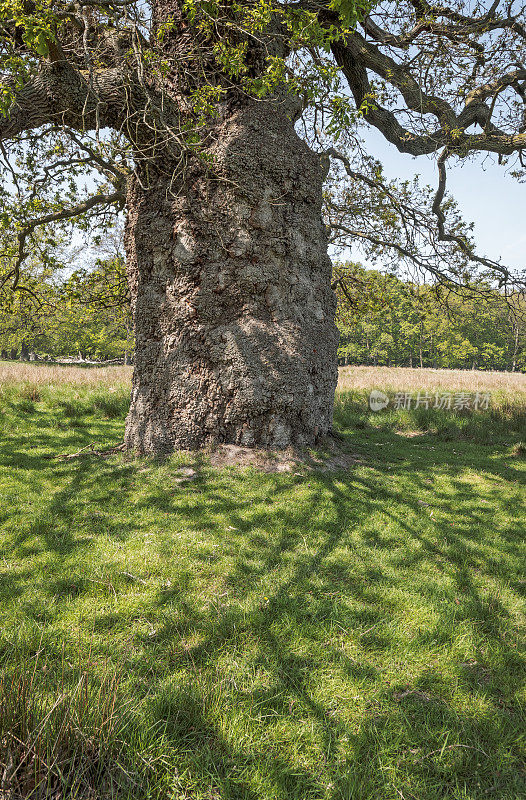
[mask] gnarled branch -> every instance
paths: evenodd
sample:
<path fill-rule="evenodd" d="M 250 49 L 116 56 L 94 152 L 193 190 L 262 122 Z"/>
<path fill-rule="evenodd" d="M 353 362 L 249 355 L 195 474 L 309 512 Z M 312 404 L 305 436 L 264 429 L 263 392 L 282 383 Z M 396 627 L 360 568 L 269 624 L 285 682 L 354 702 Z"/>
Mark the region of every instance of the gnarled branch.
<path fill-rule="evenodd" d="M 17 256 L 13 267 L 4 277 L 0 283 L 0 291 L 12 279 L 12 290 L 17 289 L 20 277 L 20 268 L 26 255 L 25 247 L 27 239 L 36 228 L 45 225 L 68 220 L 86 213 L 98 206 L 109 206 L 115 204 L 123 204 L 126 196 L 121 192 L 117 191 L 109 194 L 103 193 L 94 195 L 75 206 L 28 221 L 17 234 L 18 246 Z"/>

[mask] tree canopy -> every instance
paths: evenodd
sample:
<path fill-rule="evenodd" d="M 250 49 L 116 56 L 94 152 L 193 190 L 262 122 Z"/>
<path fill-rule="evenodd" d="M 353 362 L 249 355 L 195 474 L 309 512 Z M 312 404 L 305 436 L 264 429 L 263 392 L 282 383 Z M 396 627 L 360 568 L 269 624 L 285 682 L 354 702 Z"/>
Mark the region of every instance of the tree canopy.
<path fill-rule="evenodd" d="M 478 254 L 469 229 L 446 190 L 446 168 L 452 162 L 485 154 L 493 156 L 517 179 L 523 179 L 526 118 L 525 5 L 519 2 L 477 2 L 429 3 L 424 0 L 369 3 L 362 0 L 249 0 L 158 0 L 148 3 L 125 0 L 5 0 L 0 4 L 1 146 L 4 209 L 1 220 L 10 265 L 1 282 L 20 289 L 20 266 L 38 227 L 63 227 L 73 220 L 90 231 L 111 223 L 113 210 L 124 208 L 128 175 L 135 170 L 146 181 L 150 164 L 163 164 L 176 175 L 192 158 L 204 158 L 201 146 L 227 97 L 248 95 L 257 99 L 296 98 L 290 113 L 298 118 L 298 128 L 331 168 L 326 195 L 326 219 L 334 246 L 360 245 L 368 257 L 388 259 L 460 286 L 473 285 L 473 274 L 513 293 L 521 277 L 501 263 Z M 385 180 L 381 164 L 365 150 L 361 133 L 367 125 L 375 127 L 404 154 L 437 158 L 438 189 Z"/>
<path fill-rule="evenodd" d="M 28 290 L 24 292 L 3 292 L 0 296 L 0 351 L 3 357 L 28 357 L 32 350 L 36 355 L 58 358 L 82 355 L 90 359 L 104 359 L 121 358 L 133 352 L 133 338 L 129 298 L 127 288 L 123 254 L 100 258 L 66 274 L 62 271 L 52 269 L 42 261 L 37 253 L 33 253 L 21 266 L 21 279 Z"/>

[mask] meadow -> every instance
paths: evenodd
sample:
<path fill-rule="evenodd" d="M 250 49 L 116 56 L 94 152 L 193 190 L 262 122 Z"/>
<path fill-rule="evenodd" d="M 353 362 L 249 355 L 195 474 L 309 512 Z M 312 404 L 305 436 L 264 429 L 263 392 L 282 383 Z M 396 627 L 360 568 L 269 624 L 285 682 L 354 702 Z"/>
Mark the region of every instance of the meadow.
<path fill-rule="evenodd" d="M 526 448 L 526 376 L 521 374 L 346 367 L 342 369 L 334 412 L 341 461 L 325 459 L 324 450 L 286 472 L 213 467 L 206 455 L 177 454 L 165 460 L 93 455 L 88 446 L 104 451 L 122 440 L 132 370 L 124 366 L 96 369 L 0 363 L 0 799 L 106 800 L 416 800 L 517 800 L 526 794 L 525 746 L 524 563 Z M 369 411 L 367 400 L 371 388 L 387 391 L 490 391 L 488 410 L 456 412 L 430 408 Z"/>

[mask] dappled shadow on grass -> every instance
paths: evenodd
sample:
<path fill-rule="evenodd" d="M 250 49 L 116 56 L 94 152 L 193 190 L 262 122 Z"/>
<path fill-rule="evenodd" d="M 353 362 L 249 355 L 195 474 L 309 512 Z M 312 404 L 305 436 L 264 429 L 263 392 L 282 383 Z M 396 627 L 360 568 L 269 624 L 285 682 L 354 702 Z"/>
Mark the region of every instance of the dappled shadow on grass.
<path fill-rule="evenodd" d="M 16 437 L 0 450 L 0 462 L 17 470 L 12 479 L 35 505 L 28 524 L 10 526 L 4 510 L 5 556 L 23 561 L 35 553 L 46 557 L 45 592 L 58 600 L 43 620 L 51 626 L 66 607 L 73 616 L 78 603 L 95 637 L 94 648 L 123 663 L 130 675 L 130 689 L 144 698 L 149 717 L 162 732 L 183 781 L 181 791 L 221 800 L 385 798 L 518 798 L 525 788 L 517 744 L 521 723 L 518 695 L 522 682 L 515 618 L 508 605 L 525 590 L 520 552 L 524 531 L 519 471 L 500 446 L 481 450 L 468 441 L 453 445 L 434 436 L 410 440 L 387 428 L 350 436 L 364 461 L 345 472 L 278 475 L 209 470 L 201 460 L 198 477 L 181 485 L 171 464 L 90 459 L 52 464 L 41 456 L 49 434 L 36 441 L 39 452 L 23 453 Z M 152 536 L 151 559 L 140 572 L 123 562 L 100 563 L 102 574 L 77 570 L 99 536 L 126 549 L 137 536 Z M 1 596 L 22 605 L 28 617 L 38 618 L 38 599 L 23 600 L 31 582 L 30 572 L 20 567 L 0 583 Z M 37 504 L 30 488 L 35 481 L 48 491 Z M 82 447 L 90 433 L 75 433 L 68 445 Z"/>
<path fill-rule="evenodd" d="M 451 496 L 433 489 L 433 508 L 446 518 L 433 520 L 430 530 L 422 532 L 407 520 L 419 514 L 418 487 L 430 491 L 423 481 L 433 472 L 405 457 L 415 482 L 415 496 L 404 498 L 382 486 L 389 474 L 376 467 L 372 478 L 352 472 L 353 497 L 349 500 L 345 476 L 308 476 L 313 488 L 310 502 L 288 517 L 281 506 L 276 520 L 268 508 L 246 520 L 242 507 L 212 491 L 207 494 L 213 518 L 219 507 L 227 511 L 235 533 L 223 532 L 223 544 L 232 556 L 239 542 L 245 545 L 223 581 L 234 597 L 200 613 L 177 588 L 159 594 L 159 606 L 175 608 L 177 620 L 141 642 L 160 657 L 168 642 L 196 638 L 199 642 L 174 656 L 174 667 L 199 672 L 209 670 L 218 662 L 216 678 L 219 682 L 225 651 L 237 652 L 244 646 L 254 651 L 252 669 L 266 672 L 271 688 L 231 692 L 224 701 L 258 710 L 258 724 L 271 727 L 271 720 L 290 717 L 296 707 L 303 721 L 318 727 L 317 742 L 324 759 L 317 773 L 274 788 L 275 797 L 369 797 L 388 796 L 389 777 L 382 774 L 382 749 L 399 748 L 399 789 L 418 791 L 417 797 L 474 796 L 486 796 L 487 790 L 511 798 L 524 787 L 524 775 L 514 766 L 500 764 L 497 751 L 504 741 L 513 752 L 520 729 L 519 708 L 513 698 L 522 685 L 521 664 L 510 628 L 509 614 L 497 596 L 482 597 L 480 588 L 487 576 L 520 587 L 521 566 L 488 558 L 484 534 L 473 529 L 492 520 L 472 508 L 450 510 Z M 409 650 L 426 647 L 432 651 L 452 647 L 461 625 L 476 633 L 475 662 L 487 681 L 466 681 L 466 666 L 460 663 L 455 678 L 473 695 L 490 704 L 477 716 L 451 705 L 451 681 L 441 682 L 441 667 L 425 668 L 399 701 L 394 687 L 389 694 L 379 692 L 378 705 L 365 710 L 358 730 L 339 719 L 337 704 L 313 699 L 312 678 L 317 672 L 337 671 L 342 680 L 383 682 L 381 661 L 400 644 L 389 622 L 403 611 L 403 603 L 395 592 L 401 587 L 414 595 L 426 591 L 437 617 L 435 629 L 414 638 Z M 358 542 L 349 542 L 349 528 L 361 526 L 380 503 L 384 517 L 407 536 L 407 549 L 377 531 L 365 531 Z M 359 641 L 363 662 L 349 657 L 335 645 L 335 625 Z M 461 480 L 453 481 L 461 502 L 477 507 L 478 490 Z M 502 554 L 510 554 L 508 543 L 522 541 L 523 519 L 508 523 Z M 241 603 L 262 580 L 265 594 L 247 614 Z M 279 521 L 282 532 L 251 536 L 251 528 L 271 527 Z M 275 581 L 272 591 L 266 588 L 268 578 L 278 567 L 287 577 Z M 316 520 L 316 509 L 322 501 L 330 508 L 329 519 Z M 442 573 L 441 596 L 434 597 L 432 574 Z M 383 568 L 367 557 L 384 549 Z M 269 766 L 268 751 L 251 756 Z M 509 468 L 498 463 L 495 475 L 508 476 Z M 312 552 L 300 546 L 307 536 Z M 323 773 L 329 775 L 326 786 L 318 780 Z M 208 706 L 205 691 L 199 707 Z"/>
<path fill-rule="evenodd" d="M 231 687 L 219 694 L 224 704 L 244 708 L 261 731 L 278 725 L 278 720 L 287 720 L 299 729 L 304 724 L 316 730 L 314 737 L 323 759 L 313 771 L 284 769 L 278 748 L 260 749 L 251 746 L 248 752 L 217 754 L 221 765 L 216 775 L 221 796 L 228 797 L 229 783 L 222 780 L 221 771 L 228 767 L 231 775 L 249 768 L 267 773 L 274 797 L 385 797 L 393 786 L 417 792 L 423 798 L 454 796 L 455 785 L 476 798 L 494 786 L 500 797 L 516 797 L 523 786 L 521 773 L 511 766 L 499 767 L 495 749 L 499 739 L 512 749 L 520 732 L 520 707 L 512 708 L 503 697 L 520 687 L 520 674 L 514 685 L 508 672 L 518 667 L 516 654 L 501 634 L 501 608 L 484 603 L 474 588 L 468 588 L 468 601 L 463 612 L 446 621 L 451 626 L 465 619 L 478 627 L 490 646 L 496 646 L 503 671 L 493 670 L 490 682 L 466 681 L 466 689 L 493 702 L 495 708 L 476 717 L 450 705 L 450 685 L 442 679 L 440 668 L 423 670 L 411 687 L 395 685 L 377 692 L 377 698 L 364 708 L 359 725 L 346 721 L 346 691 L 318 699 L 311 680 L 318 670 L 338 672 L 340 691 L 349 677 L 352 687 L 374 682 L 382 687 L 382 651 L 386 660 L 396 644 L 390 631 L 370 630 L 388 621 L 393 608 L 385 597 L 345 580 L 340 588 L 331 571 L 330 588 L 360 601 L 363 613 L 347 615 L 344 625 L 357 627 L 353 632 L 360 641 L 363 661 L 347 657 L 330 636 L 320 648 L 319 631 L 311 638 L 307 628 L 323 627 L 323 620 L 343 616 L 311 600 L 312 588 L 319 592 L 322 561 L 331 551 L 330 536 L 309 563 L 304 563 L 262 607 L 244 615 L 228 604 L 215 613 L 199 614 L 183 606 L 180 622 L 158 633 L 154 641 L 143 639 L 143 645 L 154 649 L 158 657 L 168 643 L 198 635 L 199 643 L 176 655 L 173 668 L 194 674 L 193 691 L 199 693 L 198 713 L 212 716 L 217 697 L 210 698 L 211 686 L 200 674 L 212 669 L 215 683 L 226 679 L 220 667 L 226 650 L 238 654 L 244 645 L 252 654 L 252 668 L 267 675 L 266 686 L 254 688 Z M 209 731 L 187 716 L 180 696 L 166 718 L 177 720 L 173 745 L 195 754 L 194 769 L 207 773 L 200 754 L 209 744 Z M 390 751 L 397 752 L 397 777 L 393 785 L 381 767 Z M 438 625 L 430 644 L 447 645 L 450 637 L 441 638 L 443 627 Z M 163 594 L 162 605 L 174 602 L 180 608 L 179 593 Z M 302 631 L 302 652 L 298 653 L 298 631 Z M 233 797 L 251 797 L 250 793 L 241 791 Z"/>
<path fill-rule="evenodd" d="M 25 421 L 25 425 L 3 437 L 0 447 L 0 481 L 2 498 L 0 522 L 4 530 L 0 551 L 4 559 L 10 559 L 15 555 L 26 560 L 38 555 L 55 554 L 48 563 L 51 570 L 59 568 L 66 558 L 91 546 L 93 536 L 88 525 L 90 510 L 90 499 L 97 490 L 103 496 L 108 492 L 115 501 L 126 502 L 126 490 L 123 485 L 132 469 L 126 464 L 109 466 L 105 461 L 81 458 L 69 461 L 60 459 L 59 454 L 74 452 L 92 442 L 113 444 L 121 434 L 122 422 L 114 423 L 91 420 L 80 430 L 58 430 L 45 412 L 38 412 Z M 24 593 L 22 587 L 28 588 L 30 574 L 18 570 L 6 577 L 11 588 L 11 599 Z M 57 596 L 82 593 L 73 588 L 74 578 L 63 576 L 64 592 L 59 584 L 55 587 Z M 38 602 L 26 604 L 28 612 L 38 619 L 53 619 L 53 614 L 46 614 Z M 125 536 L 126 526 L 121 526 L 112 532 L 116 538 Z M 69 580 L 70 588 L 65 588 Z"/>

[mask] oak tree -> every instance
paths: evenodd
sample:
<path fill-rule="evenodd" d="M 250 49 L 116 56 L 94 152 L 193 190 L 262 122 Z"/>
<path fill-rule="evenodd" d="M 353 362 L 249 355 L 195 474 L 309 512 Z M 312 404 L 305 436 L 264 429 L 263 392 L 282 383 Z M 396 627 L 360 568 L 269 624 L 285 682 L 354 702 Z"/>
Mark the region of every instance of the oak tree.
<path fill-rule="evenodd" d="M 33 231 L 39 226 L 63 225 L 77 215 L 86 227 L 103 225 L 113 205 L 126 209 L 127 270 L 134 316 L 136 356 L 131 405 L 126 428 L 126 446 L 147 454 L 220 442 L 273 447 L 313 443 L 331 428 L 338 336 L 334 322 L 335 300 L 328 249 L 328 229 L 335 244 L 360 239 L 375 253 L 390 249 L 403 259 L 461 286 L 472 264 L 504 288 L 514 279 L 503 265 L 479 255 L 445 192 L 447 163 L 479 153 L 495 154 L 502 161 L 517 157 L 513 168 L 520 179 L 525 145 L 526 40 L 524 5 L 514 2 L 433 4 L 423 0 L 371 3 L 360 0 L 150 0 L 0 0 L 1 107 L 0 138 L 8 183 L 17 196 L 4 224 L 16 227 L 16 246 L 6 280 L 20 291 L 20 267 Z M 359 126 L 374 126 L 404 154 L 437 157 L 439 188 L 430 200 L 409 185 L 395 186 L 384 180 L 380 166 L 362 149 Z M 328 197 L 326 221 L 321 218 L 326 175 L 337 181 Z"/>

